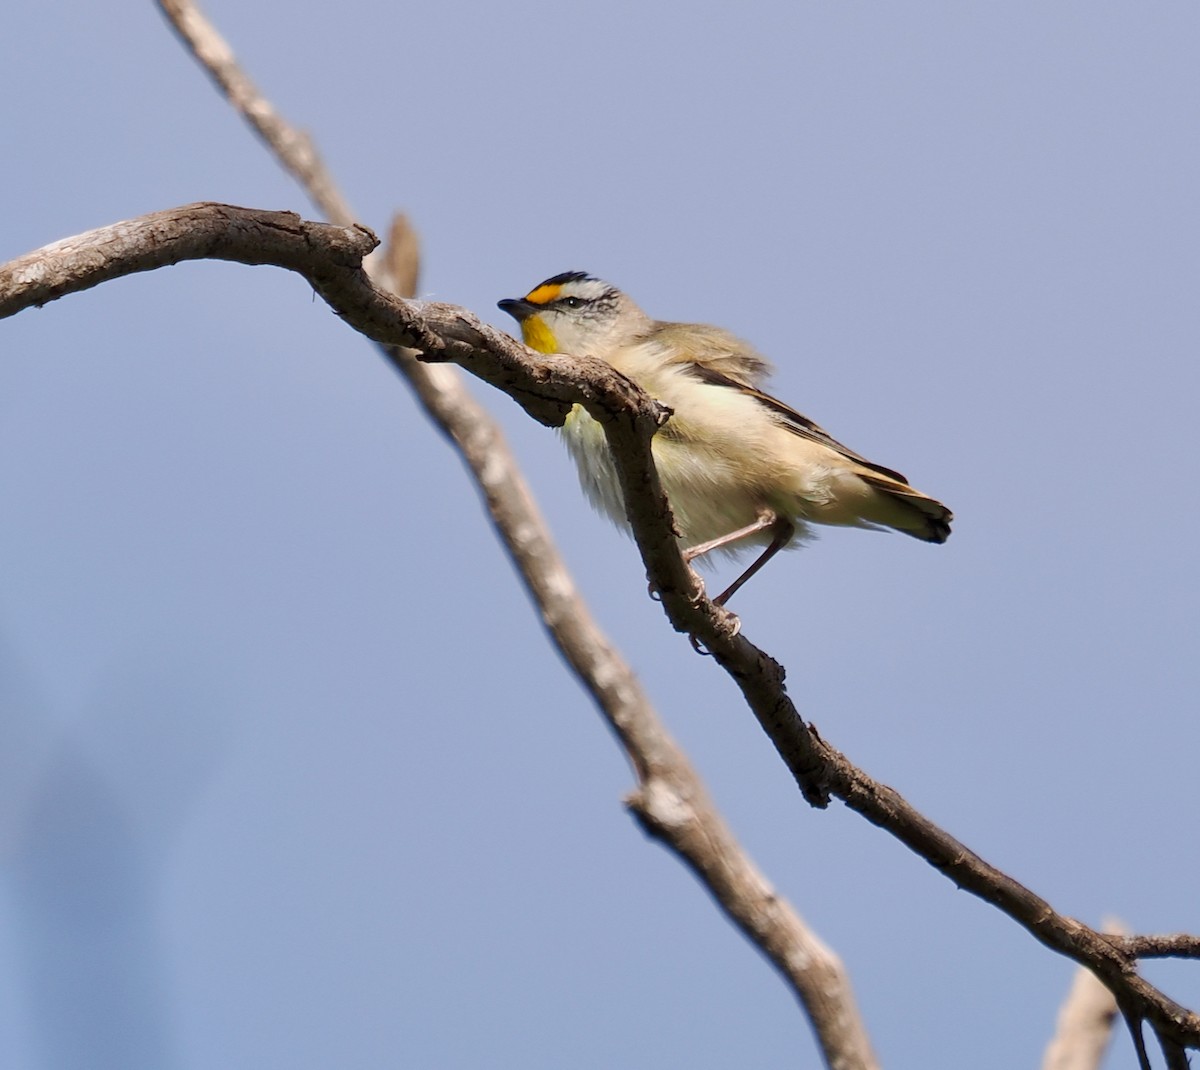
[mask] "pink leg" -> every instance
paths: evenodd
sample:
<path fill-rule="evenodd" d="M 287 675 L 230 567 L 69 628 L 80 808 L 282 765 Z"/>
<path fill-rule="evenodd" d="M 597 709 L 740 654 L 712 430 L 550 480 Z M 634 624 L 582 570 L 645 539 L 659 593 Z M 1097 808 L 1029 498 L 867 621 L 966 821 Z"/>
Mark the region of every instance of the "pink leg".
<path fill-rule="evenodd" d="M 795 526 L 790 520 L 769 513 L 770 522 L 754 528 L 750 531 L 768 528 L 774 532 L 773 539 L 760 556 L 723 592 L 714 600 L 717 605 L 724 606 L 737 591 L 767 564 L 769 560 L 789 543 L 795 534 Z M 750 533 L 749 531 L 734 533 L 734 538 Z"/>
<path fill-rule="evenodd" d="M 683 551 L 684 560 L 689 563 L 699 557 L 742 538 L 768 529 L 779 523 L 781 519 L 774 511 L 766 510 L 760 512 L 755 522 L 742 528 L 697 545 L 688 548 Z"/>

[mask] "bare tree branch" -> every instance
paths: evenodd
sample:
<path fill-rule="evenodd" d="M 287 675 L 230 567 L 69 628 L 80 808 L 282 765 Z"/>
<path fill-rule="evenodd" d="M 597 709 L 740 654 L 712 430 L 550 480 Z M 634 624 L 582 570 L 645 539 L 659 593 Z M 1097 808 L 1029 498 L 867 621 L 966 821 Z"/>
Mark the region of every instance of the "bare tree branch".
<path fill-rule="evenodd" d="M 1200 936 L 1185 934 L 1155 935 L 1129 936 L 1119 940 L 1118 944 L 1126 954 L 1136 958 L 1162 958 L 1167 957 L 1200 958 Z"/>
<path fill-rule="evenodd" d="M 1041 1070 L 1098 1070 L 1108 1046 L 1119 1010 L 1116 999 L 1107 987 L 1088 969 L 1081 967 L 1076 971 L 1071 987 L 1058 1015 L 1055 1034 L 1047 1047 Z M 1105 929 L 1113 930 L 1116 923 L 1110 923 Z"/>
<path fill-rule="evenodd" d="M 1046 1052 L 1041 1070 L 1099 1070 L 1109 1042 L 1118 1011 L 1115 1001 L 1108 989 L 1089 971 L 1080 968 L 1058 1019 L 1056 1034 Z"/>
<path fill-rule="evenodd" d="M 1121 1008 L 1122 1016 L 1130 1033 L 1138 1061 L 1139 1070 L 1152 1070 L 1145 1042 L 1144 1032 L 1142 1027 L 1143 1021 L 1137 1014 Z"/>
<path fill-rule="evenodd" d="M 169 24 L 219 89 L 265 142 L 285 169 L 294 176 L 326 217 L 333 222 L 347 224 L 354 222 L 353 212 L 333 181 L 309 135 L 285 122 L 268 100 L 259 91 L 237 62 L 232 49 L 196 5 L 185 0 L 157 0 Z"/>
<path fill-rule="evenodd" d="M 824 803 L 828 792 L 891 833 L 960 886 L 1005 911 L 1045 945 L 1090 968 L 1113 992 L 1130 1023 L 1150 1022 L 1169 1061 L 1185 1047 L 1200 1048 L 1200 1018 L 1165 996 L 1136 973 L 1136 960 L 1120 942 L 1056 912 L 1044 900 L 987 863 L 912 808 L 897 792 L 873 780 L 828 745 L 800 718 L 784 688 L 781 667 L 737 633 L 736 619 L 704 597 L 699 581 L 682 560 L 650 452 L 650 438 L 666 416 L 661 406 L 601 361 L 536 354 L 456 306 L 404 301 L 375 287 L 361 267 L 346 262 L 347 250 L 364 246 L 363 230 L 304 222 L 289 213 L 262 213 L 216 205 L 197 205 L 132 221 L 59 243 L 0 268 L 0 317 L 119 275 L 206 254 L 251 264 L 273 261 L 302 274 L 349 325 L 383 344 L 419 347 L 428 359 L 452 360 L 523 399 L 545 402 L 548 410 L 579 402 L 605 427 L 636 538 L 670 618 L 678 629 L 699 636 L 735 679 L 809 798 Z M 220 241 L 208 234 L 199 243 L 186 235 L 194 226 L 212 226 L 227 220 L 229 233 Z M 641 814 L 653 804 L 635 798 L 634 811 Z M 628 727 L 613 719 L 622 739 Z M 650 754 L 661 738 L 649 737 Z M 656 819 L 650 828 L 668 827 Z"/>
<path fill-rule="evenodd" d="M 94 233 L 95 243 L 75 239 L 0 270 L 0 316 L 124 274 L 202 256 L 281 265 L 301 272 L 347 322 L 384 345 L 477 475 L 514 561 L 530 551 L 522 572 L 554 636 L 601 705 L 614 703 L 610 721 L 625 740 L 620 718 L 635 715 L 644 698 L 631 675 L 625 680 L 598 649 L 569 652 L 558 623 L 574 609 L 554 606 L 553 591 L 535 591 L 541 581 L 555 578 L 538 567 L 537 538 L 523 542 L 519 527 L 531 514 L 519 501 L 523 484 L 503 478 L 490 487 L 484 469 L 491 466 L 491 426 L 468 426 L 470 400 L 448 368 L 420 366 L 396 346 L 416 346 L 427 359 L 456 362 L 505 390 L 543 423 L 558 423 L 571 404 L 581 402 L 605 425 L 618 465 L 636 538 L 674 627 L 697 636 L 733 676 L 810 802 L 821 807 L 834 795 L 901 839 L 957 883 L 1009 913 L 1046 945 L 1090 965 L 1119 996 L 1143 1063 L 1148 1066 L 1139 1023 L 1149 1020 L 1171 1065 L 1186 1063 L 1183 1046 L 1198 1047 L 1197 1017 L 1172 1002 L 1135 975 L 1138 954 L 1192 954 L 1195 937 L 1110 938 L 1057 914 L 1042 900 L 986 863 L 913 810 L 896 792 L 873 781 L 825 743 L 803 722 L 784 691 L 784 669 L 737 634 L 737 620 L 703 598 L 703 588 L 680 558 L 649 450 L 649 439 L 666 414 L 604 365 L 534 355 L 459 308 L 399 301 L 373 287 L 360 269 L 341 270 L 374 239 L 362 227 L 325 233 L 287 213 L 252 213 L 208 204 L 186 209 L 211 244 L 206 254 L 181 234 L 153 233 L 172 213 L 151 217 L 144 247 L 132 248 L 121 226 Z M 238 70 L 231 51 L 191 4 L 160 0 L 161 7 L 209 73 L 333 219 L 348 224 L 353 214 L 338 195 L 308 140 L 288 127 Z M 653 770 L 654 742 L 644 751 L 630 751 L 641 782 L 629 805 L 651 831 L 686 842 L 672 790 L 685 800 L 695 797 L 676 784 L 660 792 Z M 714 895 L 731 881 L 711 857 L 688 854 L 688 863 L 705 878 Z M 266 256 L 234 241 L 258 226 L 288 246 Z M 771 893 L 747 861 L 739 873 L 755 894 L 769 907 Z M 794 941 L 790 955 L 758 941 L 779 968 L 807 953 Z M 312 243 L 310 260 L 288 243 L 294 237 Z M 507 521 L 496 501 L 506 495 L 515 513 Z M 114 270 L 113 257 L 126 258 L 129 266 Z M 401 284 L 394 260 L 387 273 Z M 734 920 L 756 937 L 722 899 Z"/>
<path fill-rule="evenodd" d="M 388 287 L 399 296 L 409 298 L 416 296 L 418 289 L 420 258 L 420 244 L 418 235 L 404 214 L 398 212 L 393 218 L 385 248 L 384 271 Z"/>
<path fill-rule="evenodd" d="M 593 621 L 569 574 L 497 425 L 466 391 L 455 369 L 418 363 L 414 350 L 381 343 L 381 351 L 412 387 L 431 420 L 445 433 L 485 496 L 489 518 L 540 613 L 548 633 L 621 740 L 640 784 L 627 803 L 646 828 L 693 869 L 726 913 L 775 965 L 805 1008 L 828 1065 L 844 1070 L 870 1070 L 877 1065 L 846 974 L 837 957 L 811 932 L 787 902 L 772 891 L 710 803 L 704 785 L 667 733 L 632 671 Z M 230 47 L 190 0 L 159 0 L 169 22 L 221 90 L 332 221 L 349 225 L 355 217 L 310 142 L 282 119 L 237 66 Z M 383 287 L 407 298 L 416 294 L 419 257 L 416 234 L 401 215 L 394 218 L 384 260 L 376 272 Z M 563 411 L 553 407 L 534 418 L 560 423 Z"/>
<path fill-rule="evenodd" d="M 1190 1063 L 1184 1046 L 1179 1043 L 1172 1037 L 1165 1036 L 1161 1029 L 1155 1026 L 1155 1035 L 1163 1052 L 1169 1070 L 1190 1070 Z M 1151 1070 L 1148 1065 L 1145 1070 Z"/>
<path fill-rule="evenodd" d="M 53 243 L 4 265 L 0 277 L 0 319 L 32 306 L 39 307 L 69 293 L 82 291 L 116 278 L 192 260 L 217 259 L 257 265 L 271 264 L 299 272 L 318 288 L 317 275 L 336 283 L 353 279 L 363 258 L 377 246 L 378 240 L 367 228 L 308 223 L 293 213 L 252 211 L 220 204 L 202 203 L 148 215 L 97 229 Z M 351 291 L 345 291 L 338 300 L 356 301 Z"/>

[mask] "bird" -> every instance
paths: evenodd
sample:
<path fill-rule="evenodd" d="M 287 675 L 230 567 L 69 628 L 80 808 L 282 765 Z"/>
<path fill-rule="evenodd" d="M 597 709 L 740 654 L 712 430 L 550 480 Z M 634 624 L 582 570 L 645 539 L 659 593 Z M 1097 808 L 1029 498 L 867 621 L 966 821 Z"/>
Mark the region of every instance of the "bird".
<path fill-rule="evenodd" d="M 652 440 L 653 459 L 671 506 L 683 555 L 689 563 L 717 551 L 736 555 L 749 548 L 763 546 L 762 552 L 714 602 L 722 606 L 781 549 L 799 546 L 811 538 L 814 524 L 897 531 L 936 545 L 947 540 L 953 515 L 945 505 L 912 487 L 901 473 L 868 460 L 839 442 L 815 422 L 761 389 L 773 367 L 747 343 L 718 326 L 653 320 L 625 292 L 585 272 L 571 271 L 549 277 L 520 298 L 501 299 L 497 306 L 517 320 L 524 343 L 535 351 L 601 358 L 671 410 L 669 419 Z M 574 405 L 561 430 L 589 501 L 620 526 L 627 526 L 623 497 L 602 427 L 581 405 Z"/>

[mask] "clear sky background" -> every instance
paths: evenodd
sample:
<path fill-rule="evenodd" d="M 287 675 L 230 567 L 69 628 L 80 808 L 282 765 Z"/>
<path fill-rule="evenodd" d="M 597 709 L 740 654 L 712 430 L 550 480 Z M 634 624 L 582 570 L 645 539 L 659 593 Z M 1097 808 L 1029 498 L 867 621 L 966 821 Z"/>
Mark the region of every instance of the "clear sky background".
<path fill-rule="evenodd" d="M 638 3 L 210 4 L 207 9 L 276 106 L 314 135 L 363 221 L 382 230 L 394 209 L 407 211 L 424 238 L 423 292 L 511 326 L 494 304 L 568 268 L 601 274 L 663 318 L 719 321 L 776 362 L 775 393 L 956 511 L 948 545 L 841 530 L 774 563 L 736 599 L 746 635 L 789 666 L 792 695 L 830 742 L 1059 909 L 1094 924 L 1113 913 L 1139 931 L 1200 930 L 1195 434 L 1200 162 L 1200 9 L 1193 3 Z M 809 1029 L 782 985 L 675 860 L 643 838 L 619 803 L 632 778 L 604 726 L 546 642 L 458 464 L 372 346 L 351 333 L 294 276 L 273 269 L 193 263 L 109 284 L 0 323 L 0 1058 L 4 1068 L 417 1067 L 768 1068 L 817 1064 Z M 588 510 L 556 436 L 478 382 L 471 387 L 503 424 L 592 607 L 631 661 L 750 853 L 849 967 L 875 1045 L 889 1068 L 1036 1066 L 1074 968 L 840 805 L 810 811 L 723 673 L 668 628 L 630 542 Z M 17 4 L 0 17 L 1 260 L 85 229 L 199 199 L 313 212 L 169 33 L 153 4 Z M 1200 963 L 1149 969 L 1182 1002 L 1200 1006 Z M 1131 1064 L 1122 1036 L 1111 1065 Z"/>

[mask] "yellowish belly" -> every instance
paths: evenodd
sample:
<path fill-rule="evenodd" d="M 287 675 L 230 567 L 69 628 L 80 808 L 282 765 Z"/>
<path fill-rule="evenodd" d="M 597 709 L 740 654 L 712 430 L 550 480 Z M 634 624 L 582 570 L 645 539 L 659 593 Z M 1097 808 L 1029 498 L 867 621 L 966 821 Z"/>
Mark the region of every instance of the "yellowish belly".
<path fill-rule="evenodd" d="M 692 443 L 674 441 L 669 435 L 660 433 L 651 444 L 662 484 L 670 500 L 683 547 L 717 538 L 754 522 L 762 508 L 772 506 L 744 484 L 722 456 L 703 453 Z M 603 429 L 581 406 L 575 406 L 560 432 L 577 466 L 583 488 L 592 505 L 620 526 L 627 527 L 624 502 Z M 769 535 L 755 536 L 729 548 L 732 553 L 745 546 L 769 541 Z"/>

